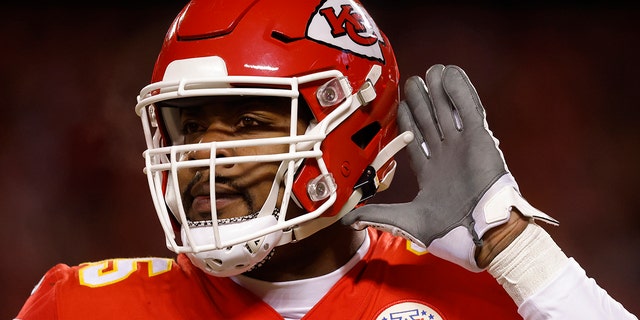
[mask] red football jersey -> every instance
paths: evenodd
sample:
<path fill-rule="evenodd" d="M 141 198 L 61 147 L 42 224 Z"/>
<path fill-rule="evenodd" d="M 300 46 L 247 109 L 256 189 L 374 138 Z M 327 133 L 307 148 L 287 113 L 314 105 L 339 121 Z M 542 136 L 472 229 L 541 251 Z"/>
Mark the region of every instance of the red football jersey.
<path fill-rule="evenodd" d="M 191 264 L 186 256 L 178 255 L 177 260 L 157 258 L 114 259 L 71 267 L 60 264 L 48 271 L 16 318 L 20 319 L 146 319 L 283 319 L 277 312 L 250 292 L 229 279 L 210 276 Z M 514 302 L 487 272 L 473 273 L 425 252 L 414 251 L 407 241 L 389 234 L 370 230 L 371 246 L 365 257 L 337 283 L 303 319 L 345 319 L 426 320 L 449 319 L 521 319 Z"/>

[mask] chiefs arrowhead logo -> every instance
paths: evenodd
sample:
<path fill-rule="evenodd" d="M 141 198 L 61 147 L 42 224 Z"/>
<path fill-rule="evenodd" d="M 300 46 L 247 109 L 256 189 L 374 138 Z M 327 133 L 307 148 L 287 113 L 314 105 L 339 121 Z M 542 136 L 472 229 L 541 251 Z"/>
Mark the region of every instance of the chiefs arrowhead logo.
<path fill-rule="evenodd" d="M 320 5 L 314 13 L 309 22 L 306 33 L 307 37 L 315 41 L 350 52 L 366 58 L 384 62 L 384 58 L 381 48 L 382 38 L 379 30 L 372 19 L 362 6 L 353 1 L 339 0 L 327 0 Z"/>

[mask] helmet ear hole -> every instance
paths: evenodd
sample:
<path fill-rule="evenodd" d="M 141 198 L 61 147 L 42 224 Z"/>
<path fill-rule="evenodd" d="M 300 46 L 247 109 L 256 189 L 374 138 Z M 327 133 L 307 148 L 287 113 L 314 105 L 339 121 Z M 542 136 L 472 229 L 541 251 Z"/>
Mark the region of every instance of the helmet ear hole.
<path fill-rule="evenodd" d="M 362 149 L 365 149 L 373 139 L 380 131 L 381 127 L 380 123 L 376 121 L 369 124 L 361 129 L 351 136 L 351 140 L 359 147 Z"/>

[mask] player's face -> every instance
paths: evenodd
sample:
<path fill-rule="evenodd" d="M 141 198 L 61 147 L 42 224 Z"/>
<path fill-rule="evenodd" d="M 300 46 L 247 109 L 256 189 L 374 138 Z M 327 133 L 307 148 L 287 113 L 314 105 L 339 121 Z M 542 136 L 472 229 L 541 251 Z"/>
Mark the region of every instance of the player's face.
<path fill-rule="evenodd" d="M 178 176 L 183 205 L 189 219 L 193 221 L 211 219 L 211 206 L 214 205 L 219 219 L 238 217 L 243 216 L 259 211 L 269 193 L 280 162 L 247 162 L 238 164 L 216 165 L 215 170 L 215 200 L 212 204 L 210 189 L 210 170 L 208 166 L 178 170 Z M 290 135 L 290 99 L 276 98 L 245 98 L 230 100 L 220 100 L 195 107 L 181 108 L 179 126 L 185 138 L 184 144 L 205 143 L 209 142 L 276 137 Z M 288 151 L 288 145 L 268 145 L 220 149 L 216 150 L 216 157 L 245 156 L 280 153 Z M 185 155 L 189 160 L 210 158 L 210 151 L 197 151 Z M 304 132 L 307 123 L 298 120 L 297 132 Z M 280 205 L 281 193 L 277 204 Z"/>

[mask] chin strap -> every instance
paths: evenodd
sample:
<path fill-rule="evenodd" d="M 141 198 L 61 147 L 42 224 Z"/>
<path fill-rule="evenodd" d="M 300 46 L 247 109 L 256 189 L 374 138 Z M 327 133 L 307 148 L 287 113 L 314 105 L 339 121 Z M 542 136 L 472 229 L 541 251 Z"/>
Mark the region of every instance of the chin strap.
<path fill-rule="evenodd" d="M 280 240 L 278 246 L 303 239 L 332 224 L 339 220 L 359 204 L 363 198 L 363 186 L 359 185 L 353 192 L 341 209 L 336 215 L 329 217 L 319 217 L 284 231 Z M 372 182 L 375 184 L 375 189 L 379 192 L 387 189 L 391 183 L 394 175 L 396 166 L 395 161 L 391 163 L 381 179 L 378 179 L 375 173 L 398 152 L 412 141 L 414 136 L 411 131 L 405 131 L 395 138 L 380 151 L 370 166 L 374 171 Z"/>

